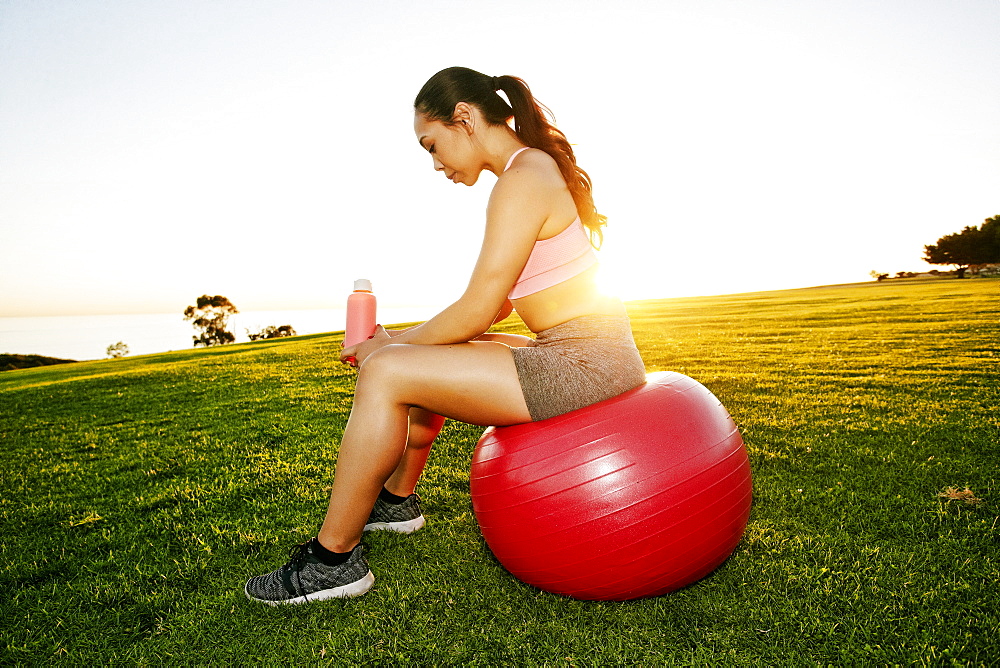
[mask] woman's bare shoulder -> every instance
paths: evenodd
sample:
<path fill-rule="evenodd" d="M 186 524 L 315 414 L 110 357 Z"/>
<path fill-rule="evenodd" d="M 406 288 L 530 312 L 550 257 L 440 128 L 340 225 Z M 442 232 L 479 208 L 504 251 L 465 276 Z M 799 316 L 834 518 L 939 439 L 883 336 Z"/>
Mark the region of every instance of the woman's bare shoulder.
<path fill-rule="evenodd" d="M 517 155 L 509 169 L 500 175 L 494 193 L 499 196 L 512 195 L 529 195 L 534 197 L 557 196 L 567 190 L 566 186 L 556 161 L 545 152 L 539 149 L 529 149 Z"/>
<path fill-rule="evenodd" d="M 542 177 L 562 181 L 561 173 L 555 159 L 543 150 L 535 148 L 530 148 L 516 155 L 513 163 L 507 171 L 500 176 L 512 175 L 522 171 L 530 172 L 536 178 Z"/>
<path fill-rule="evenodd" d="M 518 155 L 509 169 L 501 174 L 491 193 L 487 207 L 487 221 L 496 223 L 505 228 L 512 226 L 524 228 L 533 242 L 545 220 L 549 218 L 559 201 L 560 193 L 566 189 L 554 160 L 544 152 L 538 149 L 525 151 Z"/>

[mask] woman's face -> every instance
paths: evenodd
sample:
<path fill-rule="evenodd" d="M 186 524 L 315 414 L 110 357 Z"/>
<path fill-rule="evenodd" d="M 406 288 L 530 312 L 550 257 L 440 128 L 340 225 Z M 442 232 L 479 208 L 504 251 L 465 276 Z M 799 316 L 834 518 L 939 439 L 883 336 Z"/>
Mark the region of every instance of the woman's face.
<path fill-rule="evenodd" d="M 482 164 L 476 158 L 470 134 L 467 129 L 469 126 L 460 120 L 454 125 L 445 125 L 442 121 L 428 120 L 422 113 L 416 112 L 414 123 L 415 133 L 422 147 L 431 154 L 435 170 L 444 172 L 445 176 L 455 183 L 462 183 L 468 186 L 475 185 L 482 170 Z"/>

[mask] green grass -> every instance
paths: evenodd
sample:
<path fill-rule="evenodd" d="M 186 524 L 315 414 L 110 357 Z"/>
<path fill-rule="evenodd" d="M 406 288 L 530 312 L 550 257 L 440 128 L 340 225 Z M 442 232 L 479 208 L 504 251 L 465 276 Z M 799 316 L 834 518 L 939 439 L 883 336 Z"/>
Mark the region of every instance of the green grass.
<path fill-rule="evenodd" d="M 534 590 L 510 577 L 492 557 L 477 531 L 468 493 L 468 464 L 481 428 L 448 422 L 420 485 L 429 526 L 412 536 L 377 535 L 367 538 L 377 585 L 363 598 L 279 610 L 251 603 L 241 593 L 245 578 L 275 567 L 293 544 L 314 534 L 324 511 L 336 448 L 350 407 L 353 375 L 336 362 L 338 336 L 322 335 L 0 373 L 0 432 L 4 459 L 0 501 L 0 664 L 13 664 L 270 664 L 821 665 L 829 664 L 986 665 L 998 663 L 998 498 L 1000 281 L 981 279 L 893 282 L 630 304 L 636 336 L 649 370 L 678 370 L 700 380 L 722 400 L 741 427 L 751 457 L 756 498 L 746 536 L 730 560 L 706 580 L 664 597 L 624 603 L 580 602 Z M 978 505 L 937 496 L 948 487 L 972 490 Z"/>

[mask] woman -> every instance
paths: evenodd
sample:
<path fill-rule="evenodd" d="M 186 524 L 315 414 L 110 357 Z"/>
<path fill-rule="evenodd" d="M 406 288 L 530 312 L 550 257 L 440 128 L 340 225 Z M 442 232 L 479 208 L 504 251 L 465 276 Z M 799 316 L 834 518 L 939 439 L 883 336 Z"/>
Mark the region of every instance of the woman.
<path fill-rule="evenodd" d="M 342 350 L 341 361 L 355 358 L 359 371 L 353 407 L 341 442 L 328 513 L 317 537 L 293 550 L 291 561 L 273 572 L 251 579 L 244 589 L 250 598 L 273 605 L 363 594 L 374 583 L 360 541 L 364 530 L 385 529 L 408 532 L 421 528 L 423 521 L 414 489 L 444 416 L 477 425 L 507 425 L 545 419 L 606 399 L 642 384 L 646 377 L 622 302 L 599 293 L 594 282 L 598 263 L 591 242 L 600 242 L 605 219 L 595 211 L 588 174 L 578 168 L 567 138 L 547 121 L 544 111 L 522 80 L 511 76 L 492 77 L 458 66 L 435 74 L 416 97 L 414 129 L 421 147 L 430 153 L 435 169 L 457 184 L 475 185 L 484 169 L 498 176 L 489 200 L 483 244 L 469 283 L 459 300 L 422 325 L 391 333 L 379 327 L 373 339 Z M 507 317 L 514 308 L 537 338 L 485 333 L 491 325 Z"/>

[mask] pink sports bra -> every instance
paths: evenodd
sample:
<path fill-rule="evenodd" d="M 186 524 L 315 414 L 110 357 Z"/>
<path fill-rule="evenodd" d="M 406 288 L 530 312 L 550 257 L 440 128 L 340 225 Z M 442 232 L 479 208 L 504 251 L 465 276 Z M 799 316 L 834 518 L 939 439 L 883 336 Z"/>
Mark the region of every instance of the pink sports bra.
<path fill-rule="evenodd" d="M 550 238 L 536 241 L 523 269 L 508 295 L 508 299 L 518 299 L 561 283 L 582 273 L 599 262 L 581 220 L 578 216 L 574 221 L 561 232 Z M 510 158 L 504 170 L 509 169 L 515 157 L 527 148 L 518 149 Z"/>

